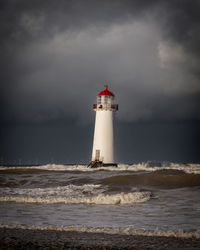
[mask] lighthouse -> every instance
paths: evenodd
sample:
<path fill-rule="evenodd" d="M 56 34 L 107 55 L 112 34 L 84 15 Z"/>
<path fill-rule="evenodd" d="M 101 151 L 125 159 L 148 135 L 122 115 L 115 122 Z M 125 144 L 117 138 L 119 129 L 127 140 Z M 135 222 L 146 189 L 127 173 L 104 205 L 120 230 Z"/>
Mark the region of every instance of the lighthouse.
<path fill-rule="evenodd" d="M 93 168 L 97 167 L 106 166 L 117 166 L 114 155 L 114 140 L 113 117 L 113 113 L 117 111 L 118 109 L 118 104 L 115 103 L 115 96 L 112 92 L 108 90 L 108 86 L 106 84 L 105 86 L 105 90 L 100 92 L 97 96 L 96 102 L 97 103 L 93 104 L 93 109 L 96 113 L 95 126 L 94 133 L 93 146 L 91 162 L 89 163 L 88 167 L 93 167 Z"/>

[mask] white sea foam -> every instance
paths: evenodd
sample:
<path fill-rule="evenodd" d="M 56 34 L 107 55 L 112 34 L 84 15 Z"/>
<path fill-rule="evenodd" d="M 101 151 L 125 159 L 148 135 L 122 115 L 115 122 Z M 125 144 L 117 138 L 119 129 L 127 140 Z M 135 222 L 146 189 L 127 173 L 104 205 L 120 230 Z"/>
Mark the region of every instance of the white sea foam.
<path fill-rule="evenodd" d="M 88 184 L 80 185 L 75 185 L 69 184 L 71 185 L 46 188 L 28 188 L 24 189 L 20 188 L 1 188 L 0 191 L 0 196 L 26 196 L 34 198 L 35 197 L 41 197 L 39 198 L 47 197 L 47 198 L 60 196 L 58 197 L 70 197 L 88 195 L 92 195 L 99 194 L 105 191 L 105 186 L 103 189 L 101 185 Z"/>
<path fill-rule="evenodd" d="M 67 226 L 46 226 L 28 225 L 13 224 L 5 225 L 7 224 L 2 224 L 1 223 L 0 228 L 18 229 L 31 230 L 46 230 L 63 231 L 67 232 L 71 231 L 76 232 L 99 233 L 113 234 L 128 235 L 132 235 L 153 236 L 162 236 L 166 237 L 187 238 L 194 238 L 199 239 L 200 237 L 200 230 L 185 230 L 181 229 L 175 230 L 165 230 L 167 231 L 157 229 L 155 230 L 135 229 L 134 227 L 130 226 L 125 228 L 113 227 L 100 227 L 96 228 L 92 227 L 76 226 L 77 225 Z"/>
<path fill-rule="evenodd" d="M 150 199 L 150 192 L 139 192 L 123 193 L 123 192 L 115 194 L 104 194 L 107 189 L 106 186 L 90 184 L 79 185 L 75 185 L 69 184 L 71 185 L 46 188 L 24 188 L 26 189 L 18 188 L 0 188 L 0 201 L 3 202 L 33 203 L 44 203 L 51 204 L 55 203 L 76 204 L 82 203 L 89 204 L 130 204 L 140 202 L 144 202 Z"/>
<path fill-rule="evenodd" d="M 131 171 L 135 172 L 140 171 L 146 171 L 150 172 L 160 170 L 169 170 L 167 169 L 180 170 L 189 173 L 200 174 L 200 164 L 192 164 L 194 163 L 188 164 L 180 164 L 172 163 L 162 164 L 162 166 L 154 166 L 152 167 L 147 164 L 149 163 L 141 163 L 137 164 L 133 164 L 131 165 L 125 164 L 119 164 L 118 167 L 112 167 L 112 166 L 97 168 L 88 168 L 87 165 L 64 165 L 50 164 L 38 166 L 29 166 L 25 167 L 19 166 L 12 167 L 8 166 L 0 166 L 0 170 L 25 169 L 36 169 L 40 170 L 57 171 L 76 171 L 89 172 L 106 170 L 107 171 Z"/>
<path fill-rule="evenodd" d="M 56 196 L 45 196 L 47 197 L 33 196 L 1 196 L 0 198 L 0 202 L 8 202 L 27 203 L 41 203 L 52 204 L 56 203 L 75 204 L 81 204 L 79 203 L 92 204 L 112 205 L 123 204 L 131 204 L 148 201 L 151 197 L 151 193 L 149 192 L 142 192 L 126 193 L 120 192 L 122 193 L 112 194 L 100 194 L 89 196 L 82 196 L 72 197 L 70 196 L 66 197 Z"/>

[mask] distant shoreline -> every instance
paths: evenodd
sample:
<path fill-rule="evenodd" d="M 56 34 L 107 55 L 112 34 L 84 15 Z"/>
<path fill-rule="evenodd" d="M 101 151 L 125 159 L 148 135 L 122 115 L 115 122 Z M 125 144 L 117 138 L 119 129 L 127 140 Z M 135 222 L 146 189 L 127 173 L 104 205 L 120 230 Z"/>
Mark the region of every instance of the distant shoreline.
<path fill-rule="evenodd" d="M 67 249 L 139 249 L 154 249 L 158 250 L 169 249 L 200 249 L 200 239 L 194 238 L 186 238 L 155 236 L 129 235 L 125 235 L 98 233 L 94 233 L 82 232 L 45 230 L 20 229 L 0 228 L 0 249 Z"/>

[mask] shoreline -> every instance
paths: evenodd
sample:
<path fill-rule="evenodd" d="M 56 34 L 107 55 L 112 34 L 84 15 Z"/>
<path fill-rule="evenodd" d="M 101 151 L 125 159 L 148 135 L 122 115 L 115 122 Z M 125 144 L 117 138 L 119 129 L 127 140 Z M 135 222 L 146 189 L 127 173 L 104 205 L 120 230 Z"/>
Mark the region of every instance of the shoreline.
<path fill-rule="evenodd" d="M 131 235 L 110 234 L 106 233 L 79 232 L 73 231 L 65 231 L 47 230 L 31 229 L 5 228 L 1 227 L 0 230 L 0 249 L 68 249 L 136 249 L 154 249 L 159 250 L 168 249 L 172 250 L 179 249 L 200 249 L 200 238 L 193 238 L 157 236 Z"/>

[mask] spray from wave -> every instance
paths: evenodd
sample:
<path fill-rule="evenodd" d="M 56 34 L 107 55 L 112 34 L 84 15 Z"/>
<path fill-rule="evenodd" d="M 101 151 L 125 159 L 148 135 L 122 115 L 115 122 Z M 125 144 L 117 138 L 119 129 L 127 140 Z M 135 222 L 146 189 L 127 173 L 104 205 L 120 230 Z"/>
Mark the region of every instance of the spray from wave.
<path fill-rule="evenodd" d="M 37 170 L 54 171 L 79 171 L 84 172 L 107 171 L 134 171 L 132 172 L 142 171 L 153 172 L 159 170 L 170 170 L 168 169 L 176 170 L 180 170 L 185 172 L 188 173 L 200 174 L 200 164 L 186 164 L 166 163 L 154 165 L 147 163 L 140 163 L 138 164 L 130 164 L 132 165 L 124 164 L 119 164 L 118 167 L 114 167 L 110 166 L 98 168 L 88 168 L 87 165 L 65 165 L 51 164 L 36 166 L 0 166 L 0 171 L 6 171 L 10 172 L 12 171 L 16 173 L 24 173 L 29 172 L 27 171 L 33 172 Z"/>

